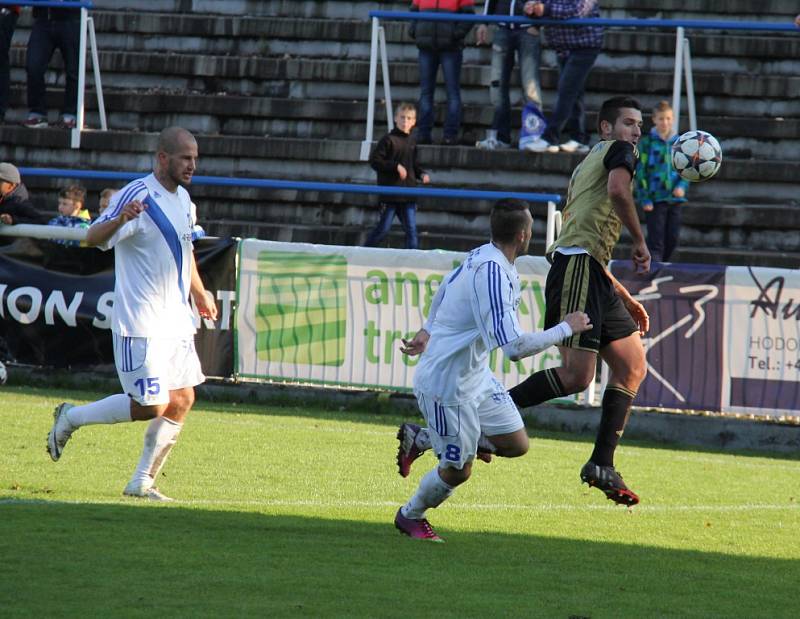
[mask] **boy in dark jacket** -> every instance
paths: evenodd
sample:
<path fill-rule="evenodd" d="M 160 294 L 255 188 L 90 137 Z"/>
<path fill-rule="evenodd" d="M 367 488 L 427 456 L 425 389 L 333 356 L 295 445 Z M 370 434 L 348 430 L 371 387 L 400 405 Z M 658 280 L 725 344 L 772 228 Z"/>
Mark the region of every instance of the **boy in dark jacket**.
<path fill-rule="evenodd" d="M 430 183 L 430 176 L 416 164 L 416 143 L 410 134 L 416 123 L 416 110 L 412 103 L 400 103 L 396 109 L 394 120 L 395 128 L 380 140 L 371 154 L 369 161 L 371 166 L 377 173 L 377 181 L 379 185 L 403 187 L 415 187 L 418 179 L 425 184 Z M 416 201 L 406 196 L 397 196 L 381 195 L 380 200 L 381 215 L 378 223 L 368 236 L 364 246 L 375 247 L 383 240 L 390 229 L 396 213 L 406 233 L 406 249 L 418 249 L 418 238 L 416 226 Z"/>
<path fill-rule="evenodd" d="M 438 69 L 441 64 L 446 87 L 447 103 L 447 111 L 442 140 L 442 145 L 457 145 L 461 121 L 462 107 L 460 93 L 460 75 L 463 56 L 464 39 L 472 28 L 472 22 L 412 21 L 410 29 L 410 34 L 417 44 L 419 69 L 420 89 L 419 110 L 420 118 L 416 141 L 421 144 L 430 144 L 434 118 L 434 94 Z M 413 0 L 409 11 L 474 14 L 474 0 Z"/>

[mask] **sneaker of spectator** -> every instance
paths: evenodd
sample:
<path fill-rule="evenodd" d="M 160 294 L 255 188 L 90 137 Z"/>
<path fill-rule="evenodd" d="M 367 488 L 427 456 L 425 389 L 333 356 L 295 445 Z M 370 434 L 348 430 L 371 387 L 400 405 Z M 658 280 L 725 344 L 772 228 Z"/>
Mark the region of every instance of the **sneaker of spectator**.
<path fill-rule="evenodd" d="M 588 153 L 590 149 L 588 145 L 579 142 L 573 139 L 559 145 L 559 150 L 563 152 L 571 153 L 584 154 Z"/>
<path fill-rule="evenodd" d="M 487 150 L 506 149 L 512 146 L 508 143 L 497 139 L 497 131 L 489 129 L 486 133 L 487 138 L 476 142 L 475 146 L 480 149 Z"/>
<path fill-rule="evenodd" d="M 527 143 L 523 146 L 523 150 L 531 152 L 555 152 L 551 150 L 552 145 L 542 138 L 539 138 Z"/>
<path fill-rule="evenodd" d="M 21 124 L 25 127 L 35 129 L 48 127 L 48 123 L 47 119 L 43 116 L 39 114 L 32 113 L 27 116 L 27 119 Z"/>
<path fill-rule="evenodd" d="M 58 124 L 58 128 L 70 129 L 74 129 L 77 124 L 77 120 L 75 116 L 66 114 L 61 117 L 61 119 Z"/>

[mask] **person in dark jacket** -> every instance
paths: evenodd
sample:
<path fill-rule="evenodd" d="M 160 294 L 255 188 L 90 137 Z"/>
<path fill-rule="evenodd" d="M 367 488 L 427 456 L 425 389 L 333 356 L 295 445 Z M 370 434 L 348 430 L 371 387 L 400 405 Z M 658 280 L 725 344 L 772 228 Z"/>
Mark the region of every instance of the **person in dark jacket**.
<path fill-rule="evenodd" d="M 10 70 L 9 53 L 13 35 L 20 11 L 20 7 L 11 5 L 0 7 L 0 123 L 4 123 L 4 118 L 8 107 L 10 88 Z"/>
<path fill-rule="evenodd" d="M 26 60 L 27 82 L 27 93 L 29 113 L 23 125 L 29 128 L 42 128 L 48 126 L 47 118 L 45 74 L 56 48 L 60 50 L 63 62 L 65 75 L 65 89 L 59 126 L 70 130 L 76 126 L 80 37 L 80 11 L 73 8 L 34 7 L 33 12 L 34 21 L 28 43 Z"/>
<path fill-rule="evenodd" d="M 411 23 L 410 34 L 417 44 L 420 80 L 419 121 L 416 141 L 420 144 L 430 144 L 432 140 L 432 131 L 434 119 L 434 96 L 437 72 L 440 64 L 444 76 L 447 98 L 447 111 L 443 134 L 443 145 L 457 145 L 460 128 L 462 109 L 460 90 L 460 75 L 463 56 L 464 39 L 472 28 L 471 22 L 415 21 Z M 474 0 L 413 0 L 410 11 L 449 13 L 474 13 Z"/>
<path fill-rule="evenodd" d="M 21 180 L 19 170 L 12 163 L 0 163 L 0 223 L 8 225 L 19 224 L 43 224 L 47 222 L 47 217 L 39 213 L 30 201 L 28 192 Z"/>
<path fill-rule="evenodd" d="M 370 165 L 377 173 L 377 181 L 379 185 L 402 187 L 415 187 L 418 180 L 426 184 L 430 182 L 430 176 L 418 166 L 416 154 L 416 141 L 410 134 L 416 123 L 416 109 L 412 103 L 400 103 L 396 109 L 394 120 L 395 128 L 379 140 L 369 159 Z M 388 234 L 396 213 L 403 227 L 406 235 L 406 249 L 418 249 L 418 238 L 416 226 L 416 201 L 406 196 L 381 195 L 380 200 L 380 218 L 378 223 L 368 236 L 364 246 L 371 247 L 377 246 Z"/>

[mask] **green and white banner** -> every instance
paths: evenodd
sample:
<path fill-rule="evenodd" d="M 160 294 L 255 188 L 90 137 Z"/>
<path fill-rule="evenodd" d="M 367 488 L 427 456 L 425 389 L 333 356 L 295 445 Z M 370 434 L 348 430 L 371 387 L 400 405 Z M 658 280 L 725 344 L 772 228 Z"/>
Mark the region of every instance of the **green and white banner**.
<path fill-rule="evenodd" d="M 416 359 L 399 353 L 400 339 L 411 337 L 423 324 L 440 281 L 466 256 L 460 252 L 375 249 L 247 240 L 240 243 L 236 325 L 236 372 L 240 377 L 339 386 L 411 390 Z M 522 300 L 518 313 L 523 330 L 542 329 L 544 306 L 544 282 L 549 265 L 544 258 L 522 257 L 516 263 L 522 282 Z M 556 347 L 537 356 L 513 364 L 495 351 L 491 359 L 493 371 L 510 388 L 535 370 L 560 365 Z"/>

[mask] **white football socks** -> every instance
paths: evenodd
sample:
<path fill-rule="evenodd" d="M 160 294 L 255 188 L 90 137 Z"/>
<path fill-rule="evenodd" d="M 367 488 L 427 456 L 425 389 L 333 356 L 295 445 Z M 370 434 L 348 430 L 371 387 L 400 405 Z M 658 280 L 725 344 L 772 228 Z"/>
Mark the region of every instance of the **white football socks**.
<path fill-rule="evenodd" d="M 452 495 L 454 488 L 445 483 L 439 475 L 438 468 L 435 468 L 423 477 L 416 492 L 411 498 L 406 505 L 401 508 L 401 513 L 407 518 L 418 520 L 424 518 L 425 511 L 429 508 L 435 508 Z"/>
<path fill-rule="evenodd" d="M 84 405 L 74 406 L 67 411 L 66 418 L 75 429 L 85 425 L 100 424 L 112 424 L 131 421 L 130 406 L 130 399 L 128 395 L 123 393 L 109 396 L 101 400 Z"/>
<path fill-rule="evenodd" d="M 154 483 L 155 479 L 162 468 L 170 451 L 177 441 L 178 437 L 183 425 L 165 417 L 161 416 L 150 421 L 144 436 L 144 447 L 138 464 L 128 487 L 137 486 L 141 488 L 150 488 Z"/>

